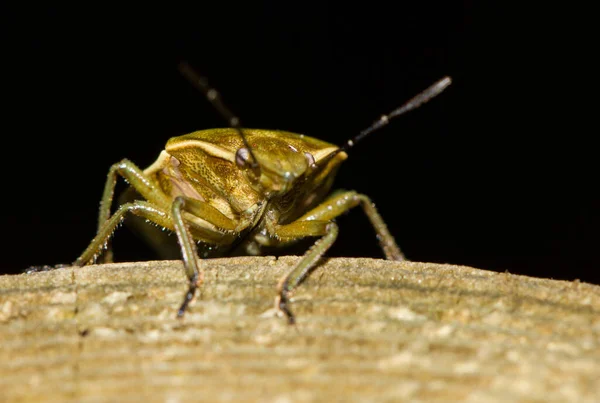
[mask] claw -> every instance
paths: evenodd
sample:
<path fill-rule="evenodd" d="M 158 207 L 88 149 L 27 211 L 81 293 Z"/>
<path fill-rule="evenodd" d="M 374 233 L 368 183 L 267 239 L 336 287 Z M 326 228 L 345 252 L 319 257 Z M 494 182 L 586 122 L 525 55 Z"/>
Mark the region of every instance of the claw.
<path fill-rule="evenodd" d="M 179 309 L 177 315 L 178 318 L 182 318 L 184 315 L 187 308 L 194 297 L 195 295 L 196 290 L 198 287 L 197 280 L 198 282 L 198 276 L 194 276 L 190 282 L 189 288 Z"/>
<path fill-rule="evenodd" d="M 295 325 L 296 321 L 295 322 L 295 317 L 294 315 L 288 307 L 289 301 L 289 299 L 287 293 L 288 292 L 282 291 L 279 296 L 277 303 L 277 308 L 282 312 L 283 312 L 287 319 L 289 325 Z"/>

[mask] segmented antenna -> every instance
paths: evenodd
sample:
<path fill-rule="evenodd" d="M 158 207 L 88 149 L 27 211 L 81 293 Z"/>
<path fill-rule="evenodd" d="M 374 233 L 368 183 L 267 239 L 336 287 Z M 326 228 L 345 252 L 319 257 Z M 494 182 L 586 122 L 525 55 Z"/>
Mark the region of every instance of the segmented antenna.
<path fill-rule="evenodd" d="M 200 90 L 217 110 L 239 134 L 242 139 L 244 146 L 249 152 L 251 159 L 251 167 L 256 170 L 259 170 L 259 165 L 249 144 L 244 134 L 238 117 L 233 114 L 224 104 L 218 91 L 210 86 L 206 77 L 200 75 L 185 61 L 179 62 L 179 70 L 184 77 L 193 84 L 196 88 Z"/>
<path fill-rule="evenodd" d="M 407 112 L 417 108 L 438 95 L 450 85 L 452 81 L 450 77 L 446 76 L 435 83 L 414 97 L 398 108 L 394 110 L 387 115 L 383 115 L 370 126 L 362 131 L 356 136 L 347 141 L 340 149 L 340 151 L 347 151 L 369 134 L 387 125 L 390 120 Z"/>

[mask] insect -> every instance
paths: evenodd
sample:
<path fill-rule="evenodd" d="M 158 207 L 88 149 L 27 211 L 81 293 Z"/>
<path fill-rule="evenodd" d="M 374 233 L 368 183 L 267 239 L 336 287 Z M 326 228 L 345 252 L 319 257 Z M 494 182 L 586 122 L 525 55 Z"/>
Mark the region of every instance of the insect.
<path fill-rule="evenodd" d="M 361 206 L 375 230 L 386 259 L 403 260 L 404 256 L 371 200 L 365 195 L 352 191 L 329 193 L 336 173 L 350 148 L 364 137 L 387 124 L 391 119 L 417 107 L 442 92 L 452 82 L 449 77 L 443 78 L 396 110 L 380 118 L 341 147 L 308 136 L 282 131 L 242 128 L 238 118 L 225 107 L 218 92 L 214 89 L 186 63 L 181 63 L 180 70 L 209 100 L 228 121 L 230 128 L 204 130 L 169 139 L 156 161 L 143 170 L 126 158 L 110 167 L 101 201 L 97 234 L 72 266 L 90 265 L 105 252 L 105 261 L 112 261 L 112 254 L 107 245 L 115 229 L 130 214 L 141 217 L 164 228 L 175 232 L 190 286 L 176 315 L 183 316 L 197 289 L 203 283 L 203 262 L 198 256 L 197 243 L 227 248 L 235 246 L 246 253 L 256 255 L 265 247 L 286 245 L 306 237 L 318 237 L 316 241 L 278 285 L 276 307 L 286 316 L 289 323 L 294 325 L 295 317 L 290 308 L 290 295 L 316 265 L 339 235 L 335 218 L 353 207 Z M 121 205 L 111 214 L 117 177 L 123 177 L 142 198 Z"/>

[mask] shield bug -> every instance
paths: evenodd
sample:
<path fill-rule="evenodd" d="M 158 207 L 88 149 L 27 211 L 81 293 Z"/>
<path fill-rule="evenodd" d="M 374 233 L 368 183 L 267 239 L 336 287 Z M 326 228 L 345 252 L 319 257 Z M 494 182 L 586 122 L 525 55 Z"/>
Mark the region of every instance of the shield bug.
<path fill-rule="evenodd" d="M 361 139 L 389 123 L 391 119 L 418 107 L 443 91 L 452 82 L 449 77 L 443 78 L 397 109 L 385 115 L 340 147 L 308 136 L 282 131 L 243 128 L 238 119 L 222 102 L 218 92 L 209 86 L 206 79 L 198 75 L 185 63 L 181 63 L 180 72 L 202 91 L 213 105 L 228 121 L 230 128 L 202 130 L 170 139 L 154 163 L 142 170 L 126 158 L 110 167 L 101 201 L 97 234 L 73 265 L 80 266 L 91 264 L 104 253 L 104 261 L 112 261 L 112 255 L 107 245 L 115 229 L 129 215 L 138 216 L 163 228 L 175 232 L 189 283 L 189 288 L 178 311 L 179 318 L 183 315 L 203 279 L 202 260 L 198 257 L 197 245 L 229 249 L 233 248 L 257 256 L 263 247 L 282 246 L 306 237 L 318 237 L 316 241 L 278 285 L 276 307 L 285 314 L 290 325 L 296 321 L 290 307 L 290 294 L 310 272 L 337 238 L 338 230 L 335 218 L 356 206 L 361 206 L 373 226 L 386 259 L 403 260 L 404 256 L 370 198 L 355 191 L 330 192 L 336 172 L 350 149 Z M 120 175 L 141 196 L 136 200 L 124 203 L 111 213 L 116 180 Z"/>

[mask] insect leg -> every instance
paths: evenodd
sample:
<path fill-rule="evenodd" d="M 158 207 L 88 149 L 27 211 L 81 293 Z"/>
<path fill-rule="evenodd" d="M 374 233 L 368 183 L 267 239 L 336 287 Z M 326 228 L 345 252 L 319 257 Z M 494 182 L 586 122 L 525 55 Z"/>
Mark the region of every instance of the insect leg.
<path fill-rule="evenodd" d="M 189 282 L 189 289 L 178 311 L 178 317 L 182 317 L 187 307 L 193 298 L 198 287 L 198 281 L 202 282 L 204 277 L 203 270 L 199 269 L 197 250 L 189 229 L 183 218 L 183 209 L 186 208 L 186 199 L 180 196 L 174 199 L 172 206 L 173 223 L 178 238 L 184 265 Z"/>
<path fill-rule="evenodd" d="M 282 239 L 282 241 L 295 239 L 310 236 L 322 236 L 303 256 L 300 261 L 292 271 L 283 278 L 279 285 L 278 308 L 287 316 L 289 324 L 294 324 L 295 320 L 294 316 L 288 306 L 289 302 L 289 293 L 301 283 L 315 266 L 324 253 L 328 250 L 338 236 L 338 227 L 336 223 L 332 221 L 296 221 L 289 224 L 281 226 L 277 226 L 274 230 L 274 235 Z"/>
<path fill-rule="evenodd" d="M 184 204 L 182 206 L 185 210 L 193 215 L 202 219 L 225 231 L 233 231 L 237 229 L 238 225 L 236 221 L 229 218 L 222 213 L 216 208 L 204 201 L 180 196 L 184 200 Z"/>
<path fill-rule="evenodd" d="M 218 209 L 202 201 L 182 196 L 177 196 L 174 201 L 171 208 L 173 224 L 179 243 L 186 273 L 189 280 L 189 289 L 178 312 L 178 317 L 182 317 L 195 294 L 196 290 L 203 280 L 203 269 L 198 265 L 199 260 L 193 234 L 198 238 L 217 244 L 228 244 L 233 242 L 242 222 L 235 221 L 222 214 Z M 213 225 L 225 233 L 203 227 L 194 222 L 194 218 L 199 218 Z M 204 231 L 199 238 L 198 231 Z M 246 221 L 246 225 L 250 225 L 251 221 Z"/>
<path fill-rule="evenodd" d="M 121 205 L 117 211 L 101 226 L 96 235 L 84 251 L 73 264 L 73 266 L 82 266 L 92 263 L 102 252 L 106 244 L 109 240 L 117 226 L 121 223 L 127 213 L 131 213 L 138 215 L 164 227 L 171 228 L 172 226 L 165 211 L 159 207 L 151 203 L 142 201 L 136 201 L 134 202 Z"/>
<path fill-rule="evenodd" d="M 168 206 L 169 201 L 166 195 L 156 186 L 151 182 L 139 167 L 127 159 L 123 160 L 111 166 L 108 173 L 101 201 L 98 222 L 98 233 L 109 219 L 111 207 L 114 195 L 114 191 L 116 183 L 117 175 L 121 176 L 147 200 L 158 205 Z M 103 257 L 104 262 L 112 262 L 112 251 L 108 245 Z"/>
<path fill-rule="evenodd" d="M 368 196 L 352 191 L 344 191 L 334 195 L 298 219 L 298 221 L 310 220 L 329 221 L 360 204 L 375 230 L 381 247 L 385 255 L 387 260 L 405 260 L 404 256 L 375 206 Z"/>

